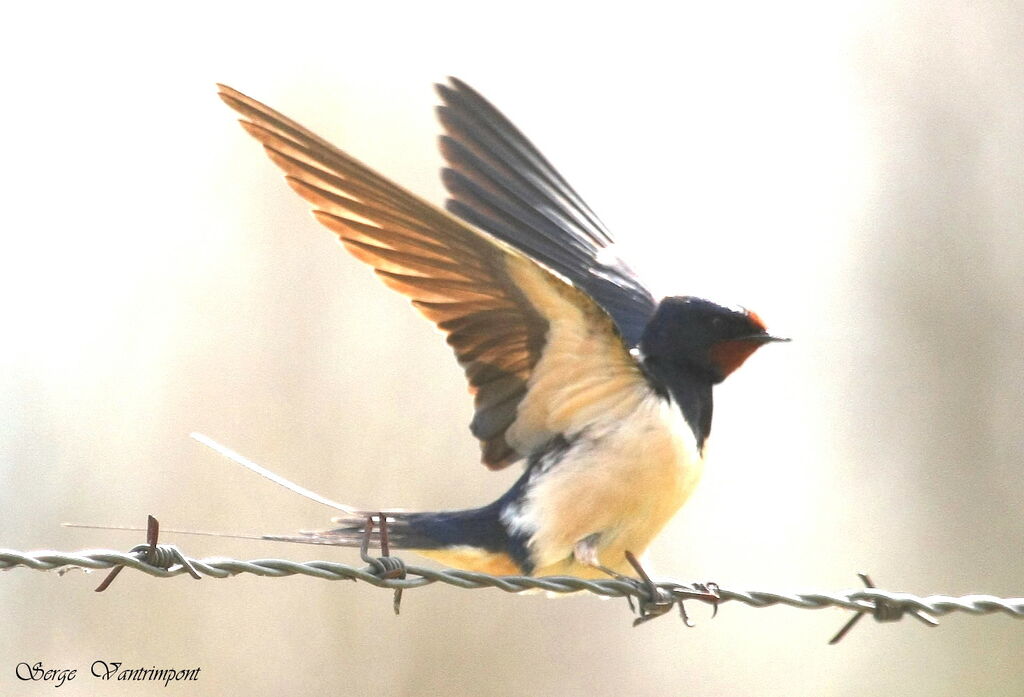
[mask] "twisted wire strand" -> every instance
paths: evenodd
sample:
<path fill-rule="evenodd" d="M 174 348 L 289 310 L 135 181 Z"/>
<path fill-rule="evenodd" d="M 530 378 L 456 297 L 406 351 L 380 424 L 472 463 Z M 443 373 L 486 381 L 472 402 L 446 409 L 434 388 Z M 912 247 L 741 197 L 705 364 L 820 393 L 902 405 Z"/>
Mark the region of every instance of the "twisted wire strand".
<path fill-rule="evenodd" d="M 894 616 L 880 619 L 898 619 L 903 612 L 925 612 L 939 616 L 960 612 L 976 615 L 1001 613 L 1024 619 L 1024 598 L 1003 598 L 990 595 L 974 594 L 957 597 L 946 595 L 917 596 L 909 593 L 887 591 L 875 588 L 860 588 L 829 593 L 782 593 L 740 590 L 667 581 L 656 582 L 657 596 L 640 583 L 621 579 L 583 579 L 565 576 L 542 577 L 498 576 L 459 570 L 404 566 L 405 578 L 382 578 L 392 565 L 373 564 L 359 568 L 336 562 L 321 561 L 297 562 L 273 558 L 245 561 L 226 558 L 210 558 L 201 560 L 188 559 L 194 569 L 204 576 L 223 578 L 243 574 L 271 577 L 302 575 L 329 580 L 355 580 L 390 589 L 411 589 L 439 582 L 463 589 L 495 588 L 512 593 L 536 590 L 559 594 L 585 592 L 608 597 L 627 597 L 642 603 L 676 604 L 688 599 L 711 603 L 737 601 L 757 608 L 780 605 L 804 609 L 835 607 L 861 612 L 877 613 L 881 607 L 896 611 Z M 24 552 L 0 548 L 0 570 L 5 571 L 20 567 L 43 571 L 79 568 L 106 569 L 123 566 L 163 579 L 189 572 L 183 564 L 178 563 L 166 568 L 147 563 L 143 552 L 127 553 L 101 549 L 76 552 L 42 551 Z M 166 564 L 172 559 L 165 553 L 162 558 Z"/>

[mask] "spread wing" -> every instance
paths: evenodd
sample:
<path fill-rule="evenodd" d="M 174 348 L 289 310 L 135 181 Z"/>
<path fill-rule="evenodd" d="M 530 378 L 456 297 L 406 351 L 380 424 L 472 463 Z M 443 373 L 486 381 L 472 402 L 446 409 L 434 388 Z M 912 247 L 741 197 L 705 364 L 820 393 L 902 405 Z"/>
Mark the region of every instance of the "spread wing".
<path fill-rule="evenodd" d="M 655 299 L 629 266 L 613 253 L 614 239 L 599 219 L 535 147 L 507 118 L 468 85 L 452 77 L 449 85 L 436 85 L 445 106 L 437 108 L 440 120 L 447 133 L 440 138 L 441 152 L 451 166 L 442 175 L 450 194 L 448 210 L 557 271 L 586 292 L 612 316 L 629 347 L 636 346 L 656 306 Z"/>
<path fill-rule="evenodd" d="M 283 169 L 292 188 L 314 206 L 314 217 L 336 233 L 352 255 L 371 265 L 386 284 L 411 298 L 414 306 L 446 333 L 476 398 L 471 430 L 481 441 L 483 462 L 492 468 L 501 468 L 541 448 L 557 435 L 573 435 L 604 409 L 621 410 L 624 399 L 649 389 L 635 360 L 629 354 L 611 318 L 590 297 L 519 252 L 416 197 L 283 115 L 228 87 L 220 86 L 220 97 L 243 117 L 240 124 L 263 145 L 271 160 Z"/>

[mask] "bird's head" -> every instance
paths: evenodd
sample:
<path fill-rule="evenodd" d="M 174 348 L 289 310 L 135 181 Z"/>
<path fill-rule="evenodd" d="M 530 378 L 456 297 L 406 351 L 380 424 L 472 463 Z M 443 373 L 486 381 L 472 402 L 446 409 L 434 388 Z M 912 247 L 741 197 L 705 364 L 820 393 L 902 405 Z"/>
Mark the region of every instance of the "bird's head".
<path fill-rule="evenodd" d="M 663 298 L 641 337 L 640 350 L 645 357 L 684 366 L 707 376 L 714 383 L 720 382 L 739 367 L 750 355 L 765 343 L 789 340 L 769 334 L 762 320 L 752 311 L 725 307 L 696 297 L 683 296 Z"/>

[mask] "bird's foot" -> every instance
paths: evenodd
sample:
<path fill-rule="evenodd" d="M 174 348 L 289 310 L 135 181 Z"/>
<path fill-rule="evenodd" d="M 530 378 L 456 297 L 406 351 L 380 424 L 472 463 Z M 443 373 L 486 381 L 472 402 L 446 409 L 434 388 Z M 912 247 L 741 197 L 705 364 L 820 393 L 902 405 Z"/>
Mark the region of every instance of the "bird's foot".
<path fill-rule="evenodd" d="M 615 574 L 616 578 L 630 582 L 637 590 L 643 592 L 637 594 L 637 600 L 635 605 L 631 596 L 626 596 L 631 609 L 638 615 L 633 623 L 634 627 L 667 613 L 678 603 L 682 619 L 687 626 L 693 626 L 688 617 L 682 602 L 665 589 L 660 587 L 653 581 L 634 554 L 627 550 L 625 554 L 627 560 L 637 574 L 638 578 L 627 577 L 620 574 Z"/>
<path fill-rule="evenodd" d="M 690 620 L 684 604 L 684 599 L 696 599 L 714 604 L 714 617 L 717 613 L 720 598 L 717 583 L 697 584 L 689 588 L 672 584 L 660 585 L 654 582 L 635 555 L 627 550 L 625 554 L 626 559 L 636 572 L 638 579 L 612 572 L 613 577 L 629 582 L 637 591 L 636 595 L 637 599 L 635 605 L 632 596 L 626 596 L 630 607 L 637 615 L 633 625 L 638 625 L 665 614 L 678 604 L 681 619 L 687 627 L 693 627 L 694 623 Z"/>

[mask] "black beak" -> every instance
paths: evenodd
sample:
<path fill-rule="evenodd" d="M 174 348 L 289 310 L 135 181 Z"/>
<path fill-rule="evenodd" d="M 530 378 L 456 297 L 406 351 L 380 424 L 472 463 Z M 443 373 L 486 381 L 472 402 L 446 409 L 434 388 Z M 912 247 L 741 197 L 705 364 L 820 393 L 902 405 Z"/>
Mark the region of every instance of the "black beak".
<path fill-rule="evenodd" d="M 753 341 L 761 343 L 784 342 L 789 342 L 792 340 L 787 337 L 781 337 L 775 336 L 765 333 L 759 333 L 740 337 L 738 337 L 738 340 L 749 341 Z"/>

